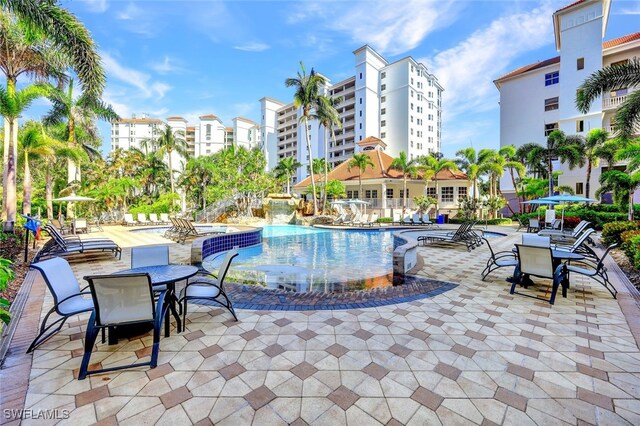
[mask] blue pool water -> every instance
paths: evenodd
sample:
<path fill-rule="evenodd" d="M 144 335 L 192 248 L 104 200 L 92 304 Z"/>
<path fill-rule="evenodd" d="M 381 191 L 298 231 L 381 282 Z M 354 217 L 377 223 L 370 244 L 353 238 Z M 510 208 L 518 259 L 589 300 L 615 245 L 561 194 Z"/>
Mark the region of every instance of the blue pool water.
<path fill-rule="evenodd" d="M 268 288 L 277 288 L 305 292 L 309 291 L 338 292 L 378 287 L 390 285 L 392 276 L 392 263 L 393 237 L 391 231 L 367 230 L 348 231 L 326 230 L 308 227 L 287 225 L 263 226 L 263 244 L 241 249 L 239 256 L 235 258 L 229 272 L 229 279 L 233 281 L 261 285 Z M 209 257 L 203 260 L 203 267 L 216 273 L 224 256 L 224 252 Z"/>

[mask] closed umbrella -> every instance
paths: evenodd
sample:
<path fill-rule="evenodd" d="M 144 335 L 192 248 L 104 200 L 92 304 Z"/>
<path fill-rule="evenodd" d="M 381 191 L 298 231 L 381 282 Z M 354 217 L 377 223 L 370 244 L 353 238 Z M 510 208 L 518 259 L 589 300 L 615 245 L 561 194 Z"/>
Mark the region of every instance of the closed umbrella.
<path fill-rule="evenodd" d="M 90 197 L 80 196 L 75 194 L 71 194 L 71 195 L 63 197 L 56 198 L 51 201 L 66 202 L 71 202 L 90 201 L 95 201 L 95 199 Z"/>
<path fill-rule="evenodd" d="M 589 198 L 567 194 L 562 194 L 541 198 L 538 200 L 552 201 L 557 203 L 562 202 L 597 202 L 597 200 Z M 564 219 L 565 209 L 562 209 L 562 217 L 561 230 L 563 230 Z"/>

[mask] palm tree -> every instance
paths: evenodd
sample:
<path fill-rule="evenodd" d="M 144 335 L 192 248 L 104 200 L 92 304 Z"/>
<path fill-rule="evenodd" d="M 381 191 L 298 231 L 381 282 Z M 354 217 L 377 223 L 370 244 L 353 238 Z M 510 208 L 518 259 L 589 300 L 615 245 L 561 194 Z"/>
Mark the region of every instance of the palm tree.
<path fill-rule="evenodd" d="M 415 178 L 418 174 L 418 168 L 415 160 L 408 160 L 406 152 L 400 150 L 399 157 L 393 159 L 393 160 L 389 167 L 391 169 L 396 170 L 401 172 L 403 177 L 403 209 L 402 214 L 404 215 L 406 210 L 407 192 L 407 177 Z"/>
<path fill-rule="evenodd" d="M 526 170 L 525 166 L 518 157 L 516 148 L 512 145 L 507 145 L 499 149 L 498 153 L 505 159 L 504 167 L 508 169 L 514 189 L 516 198 L 518 200 L 519 208 L 518 212 L 523 212 L 522 203 L 524 201 L 521 197 L 519 186 L 523 176 L 526 174 Z"/>
<path fill-rule="evenodd" d="M 587 113 L 593 101 L 604 93 L 621 88 L 639 86 L 640 84 L 640 58 L 633 58 L 621 64 L 616 64 L 605 67 L 589 76 L 578 89 L 576 99 L 576 108 L 583 113 Z M 640 124 L 640 91 L 635 91 L 628 94 L 626 101 L 617 109 L 615 121 L 618 135 L 625 139 L 630 138 L 637 130 L 637 125 Z"/>
<path fill-rule="evenodd" d="M 439 183 L 440 177 L 438 176 L 441 172 L 446 170 L 451 171 L 457 171 L 458 167 L 454 161 L 441 157 L 439 159 L 432 155 L 418 157 L 418 161 L 420 164 L 422 169 L 433 176 L 432 178 L 435 182 L 436 197 L 435 198 L 436 218 L 439 214 L 439 201 L 440 197 L 439 192 Z"/>
<path fill-rule="evenodd" d="M 286 177 L 286 188 L 287 194 L 290 194 L 290 187 L 291 177 L 302 164 L 301 164 L 294 156 L 282 158 L 274 170 L 277 178 Z"/>
<path fill-rule="evenodd" d="M 616 170 L 609 170 L 601 174 L 599 181 L 601 185 L 596 192 L 596 197 L 600 197 L 604 192 L 613 192 L 614 202 L 620 206 L 628 205 L 628 220 L 633 220 L 633 194 L 639 185 L 640 187 L 640 172 L 638 172 L 631 174 Z"/>
<path fill-rule="evenodd" d="M 335 128 L 342 129 L 342 122 L 336 107 L 342 102 L 342 97 L 337 97 L 319 96 L 317 102 L 315 114 L 313 116 L 325 130 L 323 134 L 324 146 L 324 181 L 326 186 L 328 178 L 328 155 L 327 136 L 326 132 L 329 131 L 333 142 L 335 145 Z M 324 190 L 324 197 L 321 204 L 326 207 L 327 197 L 327 192 Z"/>
<path fill-rule="evenodd" d="M 547 176 L 549 179 L 549 196 L 553 195 L 554 190 L 553 167 L 553 160 L 559 159 L 561 163 L 568 163 L 569 169 L 574 169 L 576 166 L 583 167 L 585 162 L 584 151 L 584 139 L 577 135 L 568 137 L 560 130 L 554 130 L 547 136 L 547 142 L 545 147 L 538 145 L 533 147 L 529 152 L 528 157 L 530 163 L 540 163 L 544 161 L 547 167 Z"/>
<path fill-rule="evenodd" d="M 303 63 L 301 60 L 301 71 L 298 71 L 297 77 L 285 79 L 285 87 L 295 87 L 294 101 L 294 105 L 302 109 L 302 113 L 297 128 L 300 135 L 300 124 L 304 125 L 306 140 L 307 150 L 309 157 L 309 164 L 313 164 L 313 157 L 308 129 L 308 122 L 311 117 L 311 109 L 317 105 L 317 100 L 320 94 L 320 88 L 327 83 L 327 79 L 312 70 L 308 76 Z M 312 172 L 311 176 L 312 192 L 314 211 L 314 215 L 317 215 L 318 209 L 316 194 L 315 178 Z"/>
<path fill-rule="evenodd" d="M 589 199 L 590 193 L 590 180 L 592 172 L 592 167 L 598 167 L 599 160 L 600 158 L 599 153 L 609 137 L 608 133 L 602 129 L 593 129 L 586 136 L 584 147 L 585 156 L 587 163 L 585 193 L 585 197 Z"/>
<path fill-rule="evenodd" d="M 30 158 L 34 157 L 36 158 L 54 155 L 54 150 L 45 136 L 41 123 L 27 122 L 23 128 L 19 133 L 19 144 L 22 152 L 24 172 L 23 181 L 23 214 L 27 215 L 31 215 L 32 179 L 30 165 Z"/>
<path fill-rule="evenodd" d="M 359 198 L 363 198 L 362 187 L 362 183 L 361 176 L 366 170 L 369 166 L 373 169 L 376 167 L 370 157 L 365 153 L 360 153 L 358 154 L 354 154 L 352 158 L 348 161 L 348 171 L 350 172 L 352 168 L 357 167 L 358 169 L 359 190 L 358 194 Z"/>
<path fill-rule="evenodd" d="M 473 183 L 474 198 L 477 199 L 479 195 L 478 188 L 478 179 L 484 164 L 486 163 L 493 154 L 490 150 L 481 150 L 477 155 L 474 148 L 470 147 L 456 152 L 456 156 L 461 157 L 453 161 L 455 161 L 459 169 L 465 172 L 469 181 Z"/>
<path fill-rule="evenodd" d="M 99 98 L 105 85 L 105 74 L 100 62 L 100 57 L 97 52 L 97 48 L 89 32 L 75 16 L 67 10 L 59 6 L 56 1 L 38 0 L 0 0 L 0 7 L 4 8 L 13 14 L 33 29 L 39 30 L 51 43 L 54 48 L 68 58 L 72 68 L 82 83 L 84 94 Z"/>
<path fill-rule="evenodd" d="M 158 155 L 163 156 L 168 155 L 169 174 L 171 193 L 175 193 L 175 187 L 173 175 L 174 171 L 172 157 L 172 153 L 175 152 L 185 158 L 188 156 L 187 147 L 184 131 L 180 130 L 174 131 L 169 125 L 165 125 L 163 129 L 156 129 L 155 136 L 153 142 L 157 148 Z M 149 143 L 151 140 L 144 140 L 143 143 Z"/>
<path fill-rule="evenodd" d="M 119 119 L 118 114 L 108 105 L 104 103 L 101 99 L 86 95 L 74 96 L 74 80 L 70 78 L 66 91 L 58 90 L 51 91 L 49 98 L 52 103 L 52 108 L 44 119 L 46 125 L 56 125 L 66 122 L 66 129 L 68 145 L 73 149 L 80 140 L 98 140 L 98 135 L 94 122 L 96 118 L 108 121 Z M 68 159 L 68 182 L 80 181 L 80 170 L 79 165 Z M 96 150 L 86 143 L 82 144 L 90 158 L 96 156 Z"/>
<path fill-rule="evenodd" d="M 10 90 L 0 87 L 0 115 L 4 115 L 8 127 L 6 131 L 5 135 L 12 135 L 8 139 L 8 146 L 5 152 L 7 160 L 3 176 L 7 178 L 4 187 L 4 193 L 6 193 L 6 200 L 3 206 L 3 215 L 11 228 L 16 219 L 17 201 L 16 195 L 17 181 L 16 177 L 17 143 L 17 134 L 18 127 L 17 120 L 21 113 L 29 107 L 33 101 L 40 97 L 46 96 L 50 89 L 49 85 L 37 84 L 28 86 L 21 90 Z"/>
<path fill-rule="evenodd" d="M 525 167 L 535 178 L 546 179 L 548 170 L 543 158 L 536 157 L 534 158 L 530 156 L 530 152 L 539 150 L 540 145 L 533 143 L 526 143 L 517 148 L 515 157 L 517 161 L 521 162 Z"/>

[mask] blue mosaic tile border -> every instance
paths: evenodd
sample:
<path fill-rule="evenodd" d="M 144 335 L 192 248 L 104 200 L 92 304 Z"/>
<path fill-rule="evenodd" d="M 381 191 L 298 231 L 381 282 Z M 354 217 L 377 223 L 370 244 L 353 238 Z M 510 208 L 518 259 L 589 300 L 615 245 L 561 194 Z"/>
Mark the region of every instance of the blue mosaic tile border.
<path fill-rule="evenodd" d="M 252 246 L 262 243 L 262 228 L 254 230 L 214 236 L 203 241 L 202 246 L 202 259 L 203 259 L 213 254 L 230 250 L 235 246 L 239 246 L 241 248 Z"/>

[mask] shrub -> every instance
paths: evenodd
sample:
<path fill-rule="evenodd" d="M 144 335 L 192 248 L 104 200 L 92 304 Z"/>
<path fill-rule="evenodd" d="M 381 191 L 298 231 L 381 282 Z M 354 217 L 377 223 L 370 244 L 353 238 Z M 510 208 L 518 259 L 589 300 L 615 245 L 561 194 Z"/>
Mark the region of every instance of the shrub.
<path fill-rule="evenodd" d="M 377 223 L 391 223 L 393 222 L 393 218 L 391 217 L 380 217 L 377 219 Z"/>
<path fill-rule="evenodd" d="M 477 225 L 484 225 L 485 223 L 488 225 L 512 225 L 512 218 L 496 218 L 498 219 L 479 220 Z M 450 218 L 448 223 L 456 224 L 460 224 L 468 221 L 468 219 L 461 218 L 455 217 L 457 218 Z"/>
<path fill-rule="evenodd" d="M 622 242 L 621 237 L 622 233 L 626 231 L 637 230 L 639 229 L 638 222 L 613 222 L 604 224 L 602 234 L 602 240 L 605 245 L 610 245 L 615 243 L 619 244 Z"/>
<path fill-rule="evenodd" d="M 11 268 L 11 263 L 8 259 L 0 258 L 0 292 L 4 291 L 8 285 L 9 281 L 13 280 L 14 274 Z M 8 300 L 4 298 L 0 297 L 0 320 L 6 324 L 8 324 L 10 320 L 10 315 L 8 309 L 10 304 Z"/>
<path fill-rule="evenodd" d="M 633 241 L 635 237 L 640 236 L 640 229 L 631 230 L 625 231 L 620 234 L 621 247 L 625 252 L 630 260 L 634 259 L 636 254 L 637 248 Z"/>
<path fill-rule="evenodd" d="M 582 219 L 578 217 L 572 216 L 566 216 L 564 219 L 564 228 L 574 228 L 579 224 Z"/>

